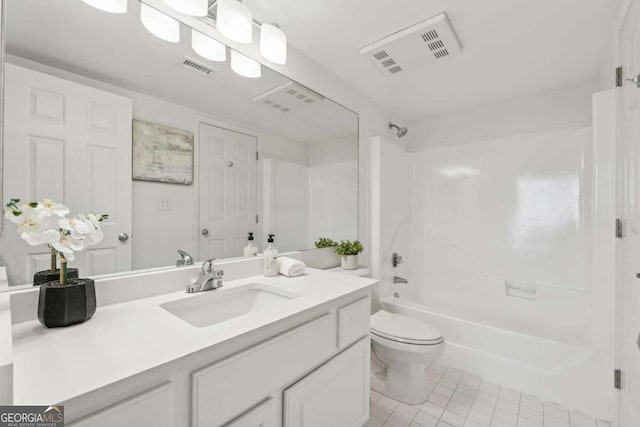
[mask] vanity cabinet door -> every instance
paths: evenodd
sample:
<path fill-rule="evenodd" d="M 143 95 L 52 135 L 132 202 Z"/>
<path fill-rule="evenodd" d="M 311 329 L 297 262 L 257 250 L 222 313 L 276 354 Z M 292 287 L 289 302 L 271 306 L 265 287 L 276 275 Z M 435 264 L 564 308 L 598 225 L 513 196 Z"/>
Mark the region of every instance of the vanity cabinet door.
<path fill-rule="evenodd" d="M 235 420 L 224 426 L 226 427 L 277 427 L 277 414 L 274 399 L 270 397 L 260 404 Z"/>
<path fill-rule="evenodd" d="M 173 389 L 170 382 L 119 402 L 109 407 L 68 424 L 69 427 L 111 427 L 115 426 L 122 427 L 173 427 L 175 423 L 173 407 Z"/>
<path fill-rule="evenodd" d="M 344 427 L 361 427 L 369 418 L 369 377 L 370 355 L 370 338 L 362 339 L 322 366 L 289 388 L 284 391 L 284 427 L 325 427 L 329 426 Z"/>

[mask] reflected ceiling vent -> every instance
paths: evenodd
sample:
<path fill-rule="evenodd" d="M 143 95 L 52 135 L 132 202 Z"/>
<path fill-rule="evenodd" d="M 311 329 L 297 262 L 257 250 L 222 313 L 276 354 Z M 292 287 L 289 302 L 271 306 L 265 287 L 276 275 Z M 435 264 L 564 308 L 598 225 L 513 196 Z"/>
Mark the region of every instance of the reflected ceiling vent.
<path fill-rule="evenodd" d="M 212 76 L 216 74 L 217 70 L 216 69 L 186 56 L 185 56 L 181 63 L 184 67 L 200 74 L 207 76 Z"/>
<path fill-rule="evenodd" d="M 268 90 L 256 96 L 252 100 L 253 102 L 260 103 L 268 107 L 285 113 L 306 106 L 313 105 L 324 100 L 322 96 L 303 86 L 293 81 L 287 81 L 287 82 Z"/>
<path fill-rule="evenodd" d="M 360 49 L 360 54 L 368 58 L 383 74 L 389 77 L 395 76 L 406 72 L 416 70 L 428 65 L 444 60 L 450 57 L 460 55 L 462 51 L 462 46 L 445 12 L 399 31 Z"/>

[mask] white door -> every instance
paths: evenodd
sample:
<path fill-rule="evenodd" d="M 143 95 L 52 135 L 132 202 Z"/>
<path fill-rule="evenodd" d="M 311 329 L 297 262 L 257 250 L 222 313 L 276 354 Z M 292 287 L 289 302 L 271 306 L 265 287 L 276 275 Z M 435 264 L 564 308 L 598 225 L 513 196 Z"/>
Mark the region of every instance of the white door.
<path fill-rule="evenodd" d="M 130 237 L 132 223 L 131 140 L 132 103 L 129 99 L 11 64 L 6 64 L 5 97 L 4 197 L 26 200 L 54 199 L 67 205 L 73 213 L 104 213 L 110 216 L 102 225 L 106 237 L 101 243 L 80 253 L 69 266 L 79 267 L 82 276 L 131 270 L 131 244 L 129 240 L 122 242 L 117 238 L 122 232 Z M 48 249 L 44 247 L 30 247 L 20 239 L 13 224 L 5 224 L 0 243 L 0 249 L 12 284 L 30 283 L 35 271 L 49 269 Z"/>
<path fill-rule="evenodd" d="M 618 172 L 617 187 L 618 204 L 617 208 L 617 217 L 624 220 L 624 239 L 618 239 L 616 250 L 617 266 L 616 282 L 618 299 L 617 303 L 616 336 L 618 353 L 617 357 L 619 365 L 623 372 L 623 383 L 619 398 L 619 418 L 621 427 L 634 427 L 640 425 L 640 330 L 640 279 L 635 276 L 640 270 L 640 157 L 640 89 L 633 82 L 626 82 L 618 93 L 619 135 L 616 152 L 616 160 Z M 640 1 L 634 1 L 631 5 L 620 31 L 620 56 L 625 78 L 632 78 L 640 74 Z"/>
<path fill-rule="evenodd" d="M 289 388 L 284 391 L 284 406 L 283 423 L 284 427 L 325 427 L 329 426 L 352 427 L 361 427 L 369 417 L 370 338 L 364 338 Z"/>
<path fill-rule="evenodd" d="M 201 260 L 212 258 L 224 258 L 242 256 L 248 232 L 256 232 L 257 212 L 256 188 L 257 146 L 256 137 L 200 122 L 199 132 L 199 256 Z M 256 236 L 256 241 L 260 241 L 259 236 Z"/>

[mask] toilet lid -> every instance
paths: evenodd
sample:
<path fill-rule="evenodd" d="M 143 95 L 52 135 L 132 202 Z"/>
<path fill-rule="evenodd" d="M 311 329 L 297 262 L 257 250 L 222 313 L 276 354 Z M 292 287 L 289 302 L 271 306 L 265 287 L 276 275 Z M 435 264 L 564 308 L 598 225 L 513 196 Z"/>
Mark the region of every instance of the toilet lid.
<path fill-rule="evenodd" d="M 371 330 L 372 334 L 388 339 L 399 342 L 422 345 L 432 345 L 441 343 L 443 340 L 442 333 L 425 322 L 410 317 L 381 310 L 371 316 Z"/>

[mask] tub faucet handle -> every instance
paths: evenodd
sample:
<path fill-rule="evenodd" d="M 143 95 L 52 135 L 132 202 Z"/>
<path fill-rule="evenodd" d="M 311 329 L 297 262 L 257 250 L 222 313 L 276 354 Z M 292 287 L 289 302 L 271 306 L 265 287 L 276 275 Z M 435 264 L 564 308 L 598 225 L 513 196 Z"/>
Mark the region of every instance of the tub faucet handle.
<path fill-rule="evenodd" d="M 403 262 L 403 258 L 398 253 L 394 252 L 392 255 L 392 266 L 395 268 L 397 268 L 399 264 L 402 264 Z"/>

